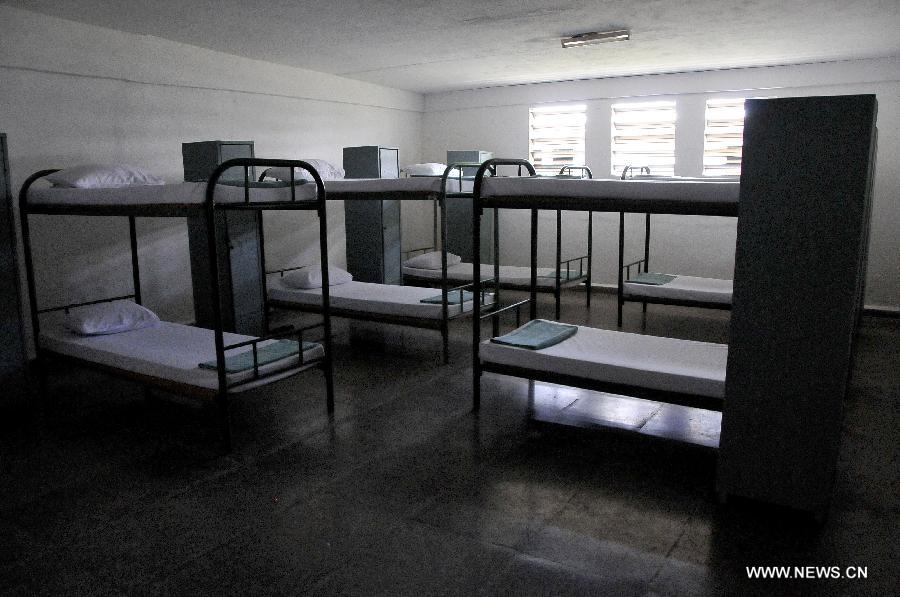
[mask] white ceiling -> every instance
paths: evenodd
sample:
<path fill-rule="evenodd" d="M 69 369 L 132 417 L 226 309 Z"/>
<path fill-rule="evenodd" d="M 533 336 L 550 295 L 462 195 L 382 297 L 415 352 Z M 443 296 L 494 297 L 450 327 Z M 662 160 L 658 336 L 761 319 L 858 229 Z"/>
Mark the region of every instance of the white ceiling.
<path fill-rule="evenodd" d="M 517 83 L 890 56 L 900 55 L 900 1 L 896 0 L 560 0 L 554 4 L 541 0 L 446 0 L 438 3 L 419 0 L 205 0 L 22 0 L 3 3 L 62 18 L 140 34 L 146 34 L 245 57 L 326 72 L 383 85 L 425 93 Z M 576 32 L 631 28 L 631 41 L 562 50 L 558 38 Z"/>

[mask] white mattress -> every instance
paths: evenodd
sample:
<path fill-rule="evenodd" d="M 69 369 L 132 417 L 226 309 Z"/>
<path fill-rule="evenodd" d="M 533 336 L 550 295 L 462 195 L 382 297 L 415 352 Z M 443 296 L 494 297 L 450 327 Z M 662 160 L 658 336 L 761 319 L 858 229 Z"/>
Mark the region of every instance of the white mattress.
<path fill-rule="evenodd" d="M 168 204 L 183 205 L 201 205 L 205 202 L 206 183 L 194 182 L 185 182 L 176 184 L 135 186 L 118 188 L 90 189 L 31 186 L 28 196 L 29 205 L 115 206 L 160 205 Z M 290 187 L 250 189 L 251 202 L 290 201 L 291 197 Z M 244 202 L 244 186 L 216 185 L 215 197 L 216 203 L 237 203 Z M 314 183 L 295 186 L 297 200 L 315 200 L 316 188 Z"/>
<path fill-rule="evenodd" d="M 41 321 L 41 342 L 43 347 L 57 353 L 128 371 L 202 388 L 216 390 L 218 386 L 217 371 L 199 368 L 199 363 L 215 361 L 214 331 L 165 321 L 154 327 L 115 334 L 96 336 L 81 336 L 65 328 L 61 316 L 54 314 Z M 299 357 L 293 356 L 259 367 L 262 374 L 288 367 L 284 370 L 267 378 L 248 383 L 228 391 L 238 392 L 279 380 L 310 366 L 298 367 Z M 323 357 L 324 347 L 318 345 L 304 352 L 304 361 Z M 253 371 L 228 374 L 228 383 L 235 383 L 251 378 Z M 252 339 L 250 336 L 225 333 L 225 345 Z M 228 357 L 251 348 L 247 347 L 227 352 Z"/>
<path fill-rule="evenodd" d="M 700 202 L 737 204 L 739 197 L 739 182 L 708 181 L 663 179 L 655 180 L 611 180 L 589 179 L 563 179 L 539 177 L 489 177 L 484 179 L 482 187 L 482 197 L 547 197 L 605 199 L 651 200 L 680 200 Z"/>
<path fill-rule="evenodd" d="M 370 283 L 352 281 L 346 284 L 330 286 L 330 303 L 332 307 L 376 314 L 414 317 L 440 320 L 442 316 L 442 305 L 419 302 L 423 299 L 440 295 L 440 289 Z M 280 277 L 270 276 L 268 283 L 268 299 L 309 306 L 317 306 L 321 304 L 321 289 L 298 289 L 287 287 Z M 450 304 L 447 309 L 450 316 L 460 313 L 459 305 Z M 472 311 L 472 301 L 465 301 L 463 305 L 463 312 Z"/>
<path fill-rule="evenodd" d="M 624 295 L 635 297 L 642 297 L 697 301 L 702 302 L 721 304 L 732 304 L 733 281 L 720 279 L 677 275 L 674 279 L 663 285 L 642 284 L 625 282 L 623 286 Z"/>
<path fill-rule="evenodd" d="M 485 341 L 481 344 L 479 353 L 481 362 L 502 364 L 590 379 L 596 381 L 636 386 L 644 388 L 717 398 L 724 398 L 726 365 L 728 349 L 726 345 L 636 334 L 579 326 L 574 336 L 554 346 L 536 351 L 506 346 Z"/>
<path fill-rule="evenodd" d="M 402 194 L 407 193 L 426 195 L 434 195 L 442 193 L 442 176 L 415 176 L 404 178 L 383 178 L 330 180 L 324 181 L 326 193 L 331 199 L 341 199 L 343 194 L 390 193 Z M 448 180 L 448 189 L 452 192 L 458 188 L 458 181 Z"/>
<path fill-rule="evenodd" d="M 500 265 L 500 280 L 502 285 L 530 287 L 531 281 L 530 267 L 514 266 L 508 266 Z M 468 282 L 473 280 L 474 264 L 464 262 L 447 268 L 448 279 L 458 281 Z M 422 269 L 403 266 L 402 274 L 428 280 L 440 280 L 442 276 L 442 269 Z M 537 288 L 555 288 L 555 270 L 551 268 L 537 268 Z M 493 278 L 494 268 L 492 264 L 481 264 L 481 279 Z M 561 281 L 565 281 L 565 277 Z"/>

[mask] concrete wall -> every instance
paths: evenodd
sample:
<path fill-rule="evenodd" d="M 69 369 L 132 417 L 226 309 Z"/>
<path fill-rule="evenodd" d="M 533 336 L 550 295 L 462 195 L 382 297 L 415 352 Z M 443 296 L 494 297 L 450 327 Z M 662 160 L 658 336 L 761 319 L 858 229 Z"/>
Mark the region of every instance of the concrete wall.
<path fill-rule="evenodd" d="M 900 58 L 650 76 L 625 77 L 483 89 L 427 95 L 422 158 L 436 161 L 445 159 L 446 149 L 478 149 L 492 151 L 496 157 L 528 157 L 528 108 L 535 104 L 561 102 L 575 102 L 587 104 L 586 161 L 598 177 L 611 178 L 610 105 L 619 101 L 674 99 L 677 103 L 676 175 L 701 176 L 705 101 L 712 97 L 773 97 L 809 95 L 876 94 L 879 102 L 879 139 L 866 303 L 875 306 L 900 307 L 900 203 L 896 199 L 900 183 Z M 679 216 L 654 216 L 651 255 L 652 270 L 725 278 L 732 276 L 735 236 L 735 219 Z M 602 283 L 615 283 L 616 275 L 618 216 L 611 214 L 594 215 L 595 279 Z M 525 265 L 528 254 L 528 214 L 511 212 L 501 215 L 501 262 Z M 585 213 L 564 213 L 564 258 L 585 254 L 587 222 Z M 643 216 L 627 217 L 627 258 L 641 255 Z M 554 214 L 542 214 L 541 265 L 552 264 Z"/>
<path fill-rule="evenodd" d="M 0 6 L 0 22 L 5 23 L 0 43 L 0 131 L 7 132 L 14 192 L 29 174 L 39 169 L 89 163 L 128 163 L 145 167 L 174 183 L 182 180 L 181 142 L 218 139 L 255 141 L 257 157 L 322 158 L 341 165 L 343 146 L 374 144 L 399 146 L 401 165 L 419 159 L 423 96 L 310 71 L 259 62 L 147 36 L 129 34 Z M 40 305 L 45 306 L 131 292 L 127 226 L 125 219 L 35 216 L 33 230 Z M 183 219 L 144 219 L 138 225 L 145 302 L 163 317 L 179 321 L 191 321 L 192 312 L 186 226 Z M 290 265 L 318 260 L 318 226 L 311 215 L 275 213 L 266 215 L 268 266 Z M 333 263 L 345 264 L 343 204 L 329 203 L 329 246 Z M 407 217 L 410 247 L 422 243 L 415 235 L 431 233 Z"/>

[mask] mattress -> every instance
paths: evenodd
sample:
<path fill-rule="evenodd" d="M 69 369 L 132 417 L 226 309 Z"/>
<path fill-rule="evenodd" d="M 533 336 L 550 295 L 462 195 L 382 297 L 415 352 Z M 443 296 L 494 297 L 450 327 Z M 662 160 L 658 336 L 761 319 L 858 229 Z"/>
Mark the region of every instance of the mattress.
<path fill-rule="evenodd" d="M 661 285 L 644 284 L 624 282 L 623 291 L 626 296 L 655 298 L 692 301 L 720 304 L 732 304 L 733 281 L 720 279 L 678 275 L 668 283 Z"/>
<path fill-rule="evenodd" d="M 481 194 L 482 198 L 525 197 L 550 197 L 607 200 L 655 200 L 737 204 L 739 197 L 739 182 L 683 180 L 662 179 L 656 180 L 621 180 L 573 179 L 534 177 L 489 177 L 484 179 Z"/>
<path fill-rule="evenodd" d="M 440 289 L 370 283 L 352 281 L 346 284 L 330 286 L 330 304 L 333 309 L 344 309 L 379 315 L 403 316 L 438 320 L 442 319 L 442 304 L 421 303 L 420 300 L 440 295 Z M 280 277 L 271 276 L 268 285 L 268 299 L 304 306 L 321 306 L 321 288 L 313 289 L 297 289 L 286 286 Z M 447 309 L 450 317 L 461 312 L 458 304 L 450 304 Z M 472 301 L 465 301 L 462 312 L 472 311 Z"/>
<path fill-rule="evenodd" d="M 133 186 L 129 187 L 94 189 L 32 186 L 29 190 L 28 200 L 29 206 L 55 205 L 96 207 L 103 206 L 124 206 L 191 205 L 200 206 L 205 202 L 207 184 L 203 182 L 185 182 L 174 184 Z M 285 202 L 291 200 L 291 187 L 256 188 L 250 189 L 250 202 Z M 245 201 L 244 186 L 216 185 L 215 197 L 216 203 L 240 203 Z M 297 200 L 315 200 L 316 188 L 313 183 L 295 186 Z"/>
<path fill-rule="evenodd" d="M 629 333 L 579 326 L 574 336 L 554 346 L 539 350 L 530 350 L 501 345 L 486 341 L 480 344 L 479 356 L 482 363 L 493 363 L 526 368 L 538 371 L 574 376 L 596 381 L 716 398 L 724 397 L 726 368 L 728 349 L 726 345 Z"/>
<path fill-rule="evenodd" d="M 530 267 L 514 266 L 502 266 L 500 268 L 500 280 L 502 285 L 521 287 L 531 287 L 531 272 Z M 474 264 L 465 262 L 452 266 L 448 266 L 447 271 L 448 279 L 456 281 L 469 282 L 473 280 Z M 422 279 L 439 281 L 442 277 L 442 269 L 423 269 L 404 266 L 402 270 L 403 275 Z M 537 288 L 550 289 L 555 288 L 555 270 L 551 268 L 537 268 Z M 490 264 L 481 264 L 481 280 L 494 277 L 494 267 Z M 564 276 L 561 281 L 566 281 Z"/>
<path fill-rule="evenodd" d="M 63 324 L 63 317 L 57 313 L 42 319 L 40 337 L 43 348 L 57 353 L 111 367 L 205 389 L 216 390 L 218 386 L 217 371 L 199 368 L 199 363 L 216 360 L 214 331 L 175 323 L 163 322 L 154 327 L 115 334 L 95 336 L 81 336 L 67 329 Z M 239 392 L 287 377 L 312 365 L 299 366 L 299 358 L 294 356 L 260 367 L 261 374 L 284 369 L 277 374 L 230 389 L 229 392 Z M 323 346 L 316 344 L 314 348 L 304 351 L 304 360 L 320 359 L 324 354 Z M 229 385 L 252 378 L 253 370 L 227 375 Z M 252 339 L 253 337 L 226 332 L 224 339 L 226 345 Z M 247 347 L 226 352 L 229 356 L 252 348 Z"/>
<path fill-rule="evenodd" d="M 326 193 L 329 199 L 347 199 L 360 198 L 361 195 L 373 193 L 390 193 L 400 195 L 412 194 L 427 198 L 440 194 L 443 190 L 441 176 L 415 176 L 404 178 L 375 178 L 330 180 L 324 181 Z M 458 181 L 448 180 L 448 191 L 455 192 L 459 185 Z"/>

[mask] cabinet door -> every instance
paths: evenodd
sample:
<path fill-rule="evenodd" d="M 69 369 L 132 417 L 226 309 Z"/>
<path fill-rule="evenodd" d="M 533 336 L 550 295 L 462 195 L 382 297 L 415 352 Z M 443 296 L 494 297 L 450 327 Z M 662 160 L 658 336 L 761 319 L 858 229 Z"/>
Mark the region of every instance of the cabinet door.
<path fill-rule="evenodd" d="M 382 205 L 383 256 L 384 277 L 383 282 L 387 284 L 402 284 L 401 228 L 400 224 L 401 202 L 397 200 L 383 200 Z"/>
<path fill-rule="evenodd" d="M 382 283 L 384 278 L 383 257 L 382 202 L 377 200 L 349 200 L 344 202 L 345 215 L 347 268 L 349 272 L 353 275 L 355 280 L 362 282 Z"/>
<path fill-rule="evenodd" d="M 398 149 L 392 148 L 379 148 L 380 174 L 380 178 L 399 178 L 399 153 Z"/>
<path fill-rule="evenodd" d="M 220 157 L 219 164 L 231 159 L 242 158 L 250 158 L 254 157 L 253 145 L 242 143 L 222 143 L 220 146 Z M 244 177 L 242 168 L 231 168 L 220 177 L 224 180 L 243 180 Z M 251 180 L 255 180 L 255 168 L 250 168 L 250 176 Z"/>
<path fill-rule="evenodd" d="M 259 230 L 259 223 L 262 213 L 246 211 L 227 212 L 232 302 L 234 317 L 234 328 L 236 332 L 253 335 L 262 335 L 264 331 L 263 278 L 261 266 L 261 252 Z"/>

